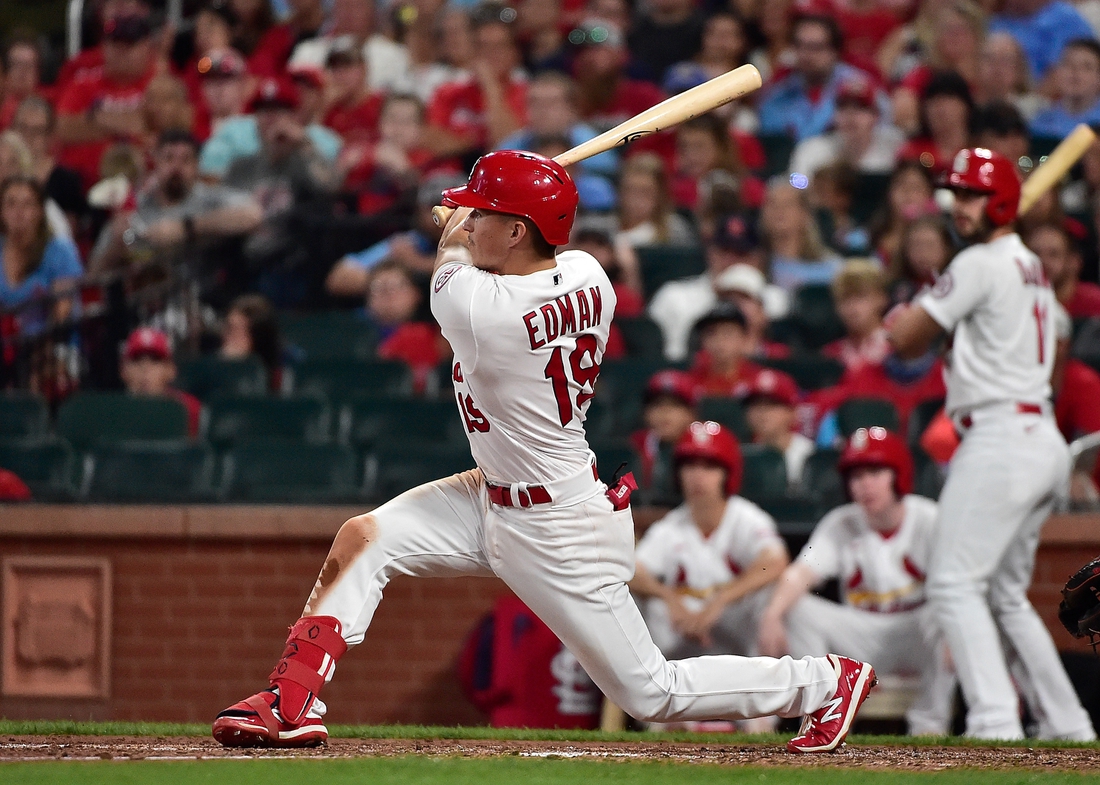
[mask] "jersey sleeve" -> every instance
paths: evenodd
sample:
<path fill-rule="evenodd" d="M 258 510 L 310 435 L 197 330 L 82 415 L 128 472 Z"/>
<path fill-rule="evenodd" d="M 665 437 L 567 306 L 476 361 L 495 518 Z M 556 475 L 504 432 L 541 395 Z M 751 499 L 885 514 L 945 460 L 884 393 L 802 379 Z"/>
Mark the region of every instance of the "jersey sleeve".
<path fill-rule="evenodd" d="M 766 512 L 750 502 L 742 500 L 738 512 L 739 520 L 728 545 L 726 556 L 742 568 L 749 567 L 767 548 L 786 548 L 779 534 L 774 519 Z"/>
<path fill-rule="evenodd" d="M 980 305 L 989 294 L 988 275 L 988 266 L 981 250 L 975 248 L 960 253 L 937 280 L 935 285 L 917 297 L 916 301 L 944 330 L 949 332 Z"/>
<path fill-rule="evenodd" d="M 663 583 L 668 583 L 672 578 L 674 545 L 672 536 L 673 531 L 670 523 L 663 519 L 650 526 L 636 546 L 635 556 L 638 563 L 657 579 Z"/>
<path fill-rule="evenodd" d="M 825 580 L 839 576 L 841 568 L 840 558 L 842 517 L 838 510 L 834 510 L 825 516 L 812 533 L 807 543 L 803 548 L 796 561 L 808 567 L 819 580 Z"/>
<path fill-rule="evenodd" d="M 484 305 L 488 303 L 487 290 L 494 285 L 490 275 L 470 265 L 465 252 L 449 251 L 453 257 L 438 267 L 432 278 L 430 301 L 432 313 L 446 338 L 454 346 L 457 341 L 471 356 L 476 353 L 472 317 L 476 301 L 482 301 Z"/>

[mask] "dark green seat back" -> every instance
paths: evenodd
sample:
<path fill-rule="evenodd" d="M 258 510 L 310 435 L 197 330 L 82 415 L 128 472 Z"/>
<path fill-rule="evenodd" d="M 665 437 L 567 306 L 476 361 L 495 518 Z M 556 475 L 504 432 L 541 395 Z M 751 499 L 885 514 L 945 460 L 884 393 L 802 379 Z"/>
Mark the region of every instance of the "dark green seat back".
<path fill-rule="evenodd" d="M 255 357 L 233 360 L 210 356 L 197 358 L 180 362 L 177 386 L 201 399 L 206 400 L 215 395 L 261 395 L 267 392 L 267 373 L 262 363 Z"/>
<path fill-rule="evenodd" d="M 97 444 L 139 440 L 148 441 L 171 441 L 188 438 L 189 433 L 188 412 L 182 403 L 172 397 L 148 396 L 133 396 L 123 393 L 97 393 L 77 393 L 63 404 L 58 413 L 57 431 L 79 451 Z"/>
<path fill-rule="evenodd" d="M 91 451 L 90 476 L 86 478 L 86 497 L 93 501 L 130 502 L 206 502 L 214 500 L 214 458 L 212 450 L 205 443 L 184 442 L 130 442 L 96 447 Z"/>
<path fill-rule="evenodd" d="M 250 441 L 285 440 L 303 443 L 321 443 L 330 439 L 331 425 L 330 408 L 324 400 L 313 397 L 299 396 L 285 398 L 224 396 L 212 399 L 209 405 L 209 421 L 206 438 L 216 447 L 222 449 L 230 445 Z"/>
<path fill-rule="evenodd" d="M 449 445 L 461 446 L 467 443 L 464 426 L 453 395 L 437 399 L 383 398 L 361 396 L 349 400 L 341 410 L 339 428 L 340 440 L 358 447 L 386 446 L 395 448 L 420 445 Z"/>
<path fill-rule="evenodd" d="M 336 444 L 299 444 L 270 442 L 248 444 L 232 448 L 225 456 L 225 498 L 230 501 L 302 503 L 351 501 L 359 495 L 354 452 L 347 446 Z"/>
<path fill-rule="evenodd" d="M 76 462 L 72 448 L 64 440 L 51 436 L 14 440 L 0 440 L 0 467 L 16 474 L 31 490 L 35 501 L 68 501 L 74 496 L 81 466 Z"/>
<path fill-rule="evenodd" d="M 407 396 L 413 393 L 413 379 L 411 371 L 407 365 L 398 361 L 377 360 L 373 361 L 329 360 L 307 360 L 294 369 L 295 391 L 300 394 L 324 396 L 333 401 L 341 401 L 358 396 Z"/>
<path fill-rule="evenodd" d="M 893 403 L 887 400 L 875 398 L 851 398 L 840 405 L 837 410 L 838 426 L 843 436 L 848 437 L 858 429 L 879 426 L 895 433 L 899 433 L 900 421 L 898 412 Z"/>

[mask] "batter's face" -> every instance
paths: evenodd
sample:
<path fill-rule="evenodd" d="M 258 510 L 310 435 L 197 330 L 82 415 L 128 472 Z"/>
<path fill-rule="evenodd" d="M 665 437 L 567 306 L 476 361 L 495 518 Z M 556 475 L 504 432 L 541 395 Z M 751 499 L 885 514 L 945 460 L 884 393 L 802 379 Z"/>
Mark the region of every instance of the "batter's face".
<path fill-rule="evenodd" d="M 526 226 L 516 216 L 484 210 L 474 209 L 461 228 L 468 233 L 468 245 L 474 266 L 485 271 L 498 273 L 502 271 L 509 253 L 526 232 Z"/>
<path fill-rule="evenodd" d="M 897 501 L 894 489 L 894 471 L 887 467 L 859 467 L 850 472 L 848 478 L 848 488 L 852 500 L 862 508 L 867 516 L 873 520 L 887 511 Z"/>
<path fill-rule="evenodd" d="M 679 470 L 679 474 L 682 491 L 685 501 L 690 502 L 721 498 L 725 498 L 726 468 L 710 461 L 700 459 L 682 463 Z"/>
<path fill-rule="evenodd" d="M 968 243 L 981 242 L 987 237 L 992 228 L 989 223 L 985 212 L 989 196 L 961 190 L 955 192 L 955 200 L 952 215 L 956 230 L 961 238 Z"/>

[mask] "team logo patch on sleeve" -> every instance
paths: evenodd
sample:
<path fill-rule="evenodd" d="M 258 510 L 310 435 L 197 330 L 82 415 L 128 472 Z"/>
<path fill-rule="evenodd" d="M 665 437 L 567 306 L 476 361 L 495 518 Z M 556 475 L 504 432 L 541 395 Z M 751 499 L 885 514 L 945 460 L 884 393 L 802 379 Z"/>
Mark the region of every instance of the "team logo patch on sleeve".
<path fill-rule="evenodd" d="M 953 290 L 953 277 L 950 271 L 944 271 L 937 279 L 931 290 L 933 296 L 939 298 L 945 297 Z"/>
<path fill-rule="evenodd" d="M 438 271 L 434 285 L 434 292 L 439 293 L 449 280 L 460 268 L 461 264 L 452 264 Z"/>

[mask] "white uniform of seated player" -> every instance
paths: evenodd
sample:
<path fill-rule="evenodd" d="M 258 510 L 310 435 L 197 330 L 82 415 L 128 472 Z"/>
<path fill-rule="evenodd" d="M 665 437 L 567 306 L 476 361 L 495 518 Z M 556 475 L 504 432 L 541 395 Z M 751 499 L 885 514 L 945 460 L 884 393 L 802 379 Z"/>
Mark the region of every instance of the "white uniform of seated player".
<path fill-rule="evenodd" d="M 737 495 L 742 479 L 742 459 L 736 439 L 728 430 L 713 422 L 693 422 L 674 450 L 674 463 L 684 502 L 650 527 L 636 547 L 635 577 L 630 585 L 640 603 L 651 637 L 669 660 L 709 654 L 756 655 L 757 621 L 767 601 L 767 587 L 776 580 L 790 559 L 772 517 L 751 502 Z M 770 732 L 776 728 L 773 717 L 741 721 L 740 728 L 752 732 Z"/>
<path fill-rule="evenodd" d="M 878 673 L 921 677 L 919 696 L 906 713 L 911 735 L 949 733 L 951 723 L 955 682 L 946 648 L 933 623 L 930 606 L 924 602 L 924 581 L 937 519 L 936 502 L 910 493 L 914 466 L 903 439 L 878 427 L 855 431 L 838 462 L 851 503 L 835 508 L 822 519 L 796 560 L 785 570 L 761 619 L 759 651 L 775 656 L 788 652 L 796 657 L 824 651 L 837 651 L 872 662 Z M 841 596 L 839 604 L 808 593 L 810 589 L 830 579 L 838 579 Z"/>

